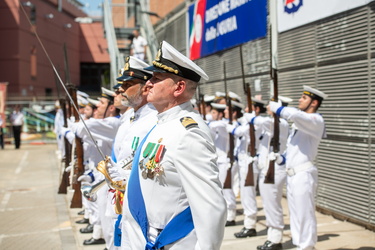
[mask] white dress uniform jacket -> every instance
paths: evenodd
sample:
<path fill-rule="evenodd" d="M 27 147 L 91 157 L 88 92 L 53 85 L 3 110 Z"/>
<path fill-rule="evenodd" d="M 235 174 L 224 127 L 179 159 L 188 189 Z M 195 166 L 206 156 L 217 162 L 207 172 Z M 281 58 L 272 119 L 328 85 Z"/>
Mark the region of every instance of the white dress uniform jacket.
<path fill-rule="evenodd" d="M 194 229 L 185 237 L 171 244 L 164 247 L 164 249 L 182 250 L 191 249 L 200 249 L 204 250 L 219 249 L 223 238 L 226 218 L 226 206 L 218 176 L 218 169 L 216 163 L 216 151 L 208 127 L 198 113 L 194 111 L 189 101 L 158 114 L 158 123 L 148 136 L 142 147 L 140 161 L 143 159 L 142 154 L 149 141 L 165 145 L 165 151 L 159 164 L 165 169 L 161 176 L 153 179 L 144 179 L 138 166 L 140 185 L 145 204 L 149 227 L 148 234 L 149 240 L 158 236 L 152 233 L 158 229 L 162 229 L 177 215 L 190 206 L 194 225 Z M 123 231 L 124 236 L 122 244 L 124 249 L 145 249 L 146 242 L 140 227 L 133 217 L 129 209 L 128 193 L 133 191 L 128 187 L 125 194 L 123 213 L 125 217 Z M 198 125 L 193 127 L 185 126 L 179 120 L 184 117 L 191 117 Z"/>
<path fill-rule="evenodd" d="M 313 249 L 317 241 L 317 224 L 315 214 L 315 196 L 317 188 L 317 177 L 318 175 L 317 168 L 312 164 L 317 154 L 318 147 L 322 137 L 325 137 L 325 126 L 323 117 L 317 113 L 306 113 L 295 108 L 285 107 L 280 110 L 278 104 L 270 104 L 271 110 L 276 113 L 278 111 L 281 117 L 290 120 L 294 122 L 292 131 L 287 145 L 286 158 L 286 166 L 288 175 L 287 180 L 288 203 L 290 212 L 290 221 L 293 244 L 297 245 L 297 249 Z"/>
<path fill-rule="evenodd" d="M 263 183 L 269 167 L 269 154 L 273 149 L 270 144 L 273 137 L 274 125 L 274 119 L 270 117 L 265 117 L 257 116 L 253 121 L 254 125 L 262 129 L 263 133 L 257 150 L 258 156 L 258 166 L 260 170 L 259 179 L 259 188 L 266 217 L 266 224 L 268 228 L 267 233 L 267 239 L 273 243 L 281 243 L 282 239 L 282 234 L 284 226 L 283 213 L 281 202 L 283 192 L 283 188 L 286 180 L 285 164 L 279 165 L 275 163 L 275 183 L 273 184 Z M 285 119 L 280 119 L 279 128 L 280 133 L 279 138 L 280 146 L 279 150 L 280 154 L 284 153 L 286 149 L 286 145 L 289 131 L 289 125 Z"/>

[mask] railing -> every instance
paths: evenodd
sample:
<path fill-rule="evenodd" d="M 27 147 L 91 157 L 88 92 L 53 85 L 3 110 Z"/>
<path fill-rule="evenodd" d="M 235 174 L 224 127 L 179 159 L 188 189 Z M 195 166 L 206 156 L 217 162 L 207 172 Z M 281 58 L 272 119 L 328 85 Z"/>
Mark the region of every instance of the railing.
<path fill-rule="evenodd" d="M 115 84 L 115 80 L 118 75 L 118 71 L 124 66 L 125 60 L 124 62 L 124 57 L 119 51 L 117 44 L 117 40 L 114 27 L 113 24 L 112 13 L 111 8 L 109 4 L 109 0 L 104 0 L 103 7 L 103 14 L 105 34 L 107 39 L 109 55 L 110 57 L 110 84 L 112 88 Z"/>
<path fill-rule="evenodd" d="M 141 28 L 141 35 L 147 40 L 148 44 L 147 57 L 149 61 L 150 64 L 155 57 L 158 49 L 159 43 L 155 34 L 153 26 L 150 19 L 149 8 L 149 1 L 147 0 L 139 0 L 140 13 L 139 24 Z"/>

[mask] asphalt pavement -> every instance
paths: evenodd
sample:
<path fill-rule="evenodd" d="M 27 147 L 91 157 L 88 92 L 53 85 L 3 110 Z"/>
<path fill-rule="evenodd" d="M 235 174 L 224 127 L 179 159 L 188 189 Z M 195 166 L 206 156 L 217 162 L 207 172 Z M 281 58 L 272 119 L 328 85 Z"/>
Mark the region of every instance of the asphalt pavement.
<path fill-rule="evenodd" d="M 73 193 L 70 189 L 67 194 L 57 194 L 60 178 L 60 164 L 56 152 L 57 148 L 56 144 L 22 144 L 20 149 L 16 150 L 13 145 L 6 144 L 4 151 L 0 149 L 0 250 L 37 249 L 59 249 L 68 250 L 82 249 L 89 250 L 104 249 L 105 245 L 83 246 L 83 240 L 91 238 L 91 234 L 80 234 L 79 229 L 85 227 L 74 222 L 82 218 L 78 213 L 81 209 L 70 209 L 70 201 Z M 347 250 L 351 249 L 368 250 L 375 250 L 375 232 L 367 230 L 360 226 L 347 222 L 338 220 L 332 217 L 317 212 L 318 230 L 318 242 L 315 249 L 338 249 Z M 233 234 L 241 230 L 243 223 L 242 209 L 239 200 L 236 221 L 237 225 L 225 228 L 225 234 L 221 250 L 235 250 L 256 249 L 256 246 L 263 244 L 266 239 L 266 233 L 265 218 L 260 197 L 257 198 L 259 212 L 258 216 L 257 229 L 258 236 L 242 239 L 235 238 Z M 283 249 L 295 249 L 292 243 L 289 227 L 289 216 L 285 197 L 283 201 L 285 226 L 283 241 Z"/>

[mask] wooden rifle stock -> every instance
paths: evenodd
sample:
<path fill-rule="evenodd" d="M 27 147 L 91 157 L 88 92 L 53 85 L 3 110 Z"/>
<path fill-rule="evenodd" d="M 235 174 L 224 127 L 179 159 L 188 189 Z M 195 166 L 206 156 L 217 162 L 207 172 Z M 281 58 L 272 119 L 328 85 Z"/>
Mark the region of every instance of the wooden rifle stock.
<path fill-rule="evenodd" d="M 200 105 L 201 113 L 203 117 L 204 120 L 206 120 L 206 108 L 204 100 L 204 95 L 202 94 L 200 94 Z"/>
<path fill-rule="evenodd" d="M 230 160 L 230 167 L 228 168 L 226 178 L 224 182 L 223 187 L 225 189 L 231 189 L 232 185 L 231 180 L 232 182 L 232 172 L 231 174 L 233 164 L 234 162 L 234 137 L 232 133 L 229 133 L 229 146 L 228 157 Z M 227 87 L 226 76 L 226 72 L 225 61 L 224 63 L 224 80 L 226 96 L 226 100 L 228 109 L 229 117 L 229 124 L 232 124 L 232 113 L 233 115 L 231 100 L 228 94 Z"/>
<path fill-rule="evenodd" d="M 275 153 L 279 153 L 280 148 L 279 143 L 279 133 L 280 135 L 279 126 L 279 119 L 275 114 L 274 116 L 274 130 L 273 137 L 271 140 L 271 144 L 273 147 L 273 152 Z M 273 160 L 269 162 L 269 167 L 267 173 L 266 172 L 264 183 L 273 184 L 275 183 L 275 160 Z M 272 68 L 272 63 L 271 66 L 271 79 L 273 79 L 274 93 L 272 100 L 276 102 L 278 101 L 278 76 L 277 69 Z"/>
<path fill-rule="evenodd" d="M 240 55 L 242 74 L 243 86 L 247 99 L 248 112 L 252 114 L 252 106 L 251 91 L 250 84 L 246 84 L 245 81 L 244 65 L 243 61 L 242 44 L 240 47 Z M 256 156 L 255 141 L 255 129 L 253 124 L 250 124 L 249 130 L 250 142 L 249 146 L 248 147 L 248 151 L 250 154 L 250 156 L 254 158 Z M 245 186 L 254 186 L 254 180 L 253 163 L 249 163 L 248 166 L 248 171 L 245 180 Z"/>
<path fill-rule="evenodd" d="M 248 147 L 248 151 L 250 155 L 252 158 L 256 157 L 255 140 L 256 140 L 255 135 L 255 131 L 254 124 L 250 124 L 249 129 L 250 142 Z M 253 166 L 253 162 L 252 162 L 248 164 L 248 170 L 247 175 L 245 181 L 245 186 L 254 186 L 254 177 Z M 251 91 L 250 86 L 248 83 L 246 90 L 247 100 L 249 113 L 252 113 L 252 108 Z"/>
<path fill-rule="evenodd" d="M 64 161 L 64 167 L 62 171 L 62 176 L 60 185 L 58 190 L 58 194 L 66 194 L 67 192 L 67 187 L 70 185 L 69 180 L 69 175 L 71 174 L 65 171 L 66 169 L 69 165 L 71 156 L 70 152 L 71 148 L 70 144 L 64 135 L 64 140 L 65 154 L 63 159 Z M 63 112 L 64 123 L 64 127 L 67 127 L 67 113 L 65 99 L 60 99 L 60 105 Z"/>
<path fill-rule="evenodd" d="M 70 208 L 81 208 L 82 206 L 82 201 L 81 184 L 78 180 L 77 182 L 78 177 L 83 174 L 84 170 L 83 159 L 83 147 L 81 138 L 77 137 L 75 137 L 76 159 L 74 167 L 73 181 L 72 185 L 74 190 L 74 193 L 71 201 L 71 205 Z M 78 107 L 76 90 L 75 88 L 72 92 L 72 98 L 75 103 L 76 107 Z M 80 121 L 79 117 L 80 113 L 79 115 L 75 109 L 73 111 L 76 123 Z"/>

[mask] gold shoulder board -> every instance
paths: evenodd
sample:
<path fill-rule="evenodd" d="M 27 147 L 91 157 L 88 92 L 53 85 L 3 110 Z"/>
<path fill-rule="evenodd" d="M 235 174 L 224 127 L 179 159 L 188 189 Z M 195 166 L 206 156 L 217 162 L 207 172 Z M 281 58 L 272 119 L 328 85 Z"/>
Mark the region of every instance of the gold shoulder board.
<path fill-rule="evenodd" d="M 185 128 L 188 129 L 195 127 L 199 127 L 198 126 L 197 122 L 190 117 L 184 117 L 180 119 L 180 121 Z"/>

